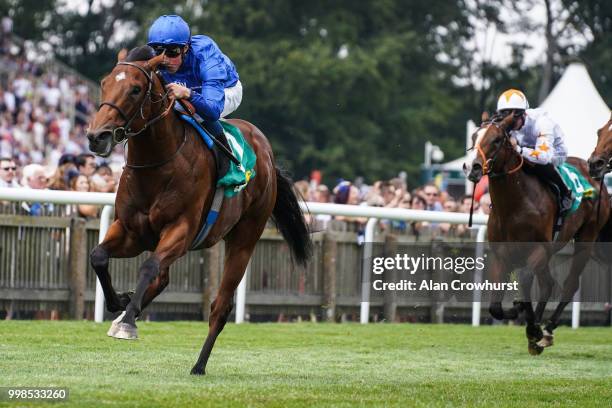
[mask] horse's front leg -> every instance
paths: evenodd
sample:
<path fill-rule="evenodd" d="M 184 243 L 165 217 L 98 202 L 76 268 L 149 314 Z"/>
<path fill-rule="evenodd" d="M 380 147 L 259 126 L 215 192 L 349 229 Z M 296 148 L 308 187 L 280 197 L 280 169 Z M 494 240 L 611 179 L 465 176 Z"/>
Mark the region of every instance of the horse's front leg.
<path fill-rule="evenodd" d="M 161 234 L 160 241 L 157 247 L 150 257 L 142 264 L 139 273 L 139 281 L 128 305 L 127 305 L 125 314 L 118 324 L 118 331 L 112 336 L 121 339 L 137 339 L 137 330 L 135 322 L 136 318 L 140 314 L 142 310 L 153 298 L 158 295 L 168 282 L 167 271 L 172 263 L 186 253 L 188 249 L 187 236 L 189 229 L 189 223 L 181 219 L 180 221 L 165 228 Z M 160 272 L 166 272 L 165 278 Z M 155 285 L 156 280 L 161 285 Z"/>
<path fill-rule="evenodd" d="M 111 277 L 108 270 L 110 258 L 120 258 L 133 257 L 139 255 L 143 250 L 134 239 L 130 237 L 120 221 L 116 220 L 111 225 L 102 243 L 95 247 L 90 254 L 90 262 L 99 280 L 104 293 L 107 310 L 112 313 L 125 309 L 130 300 L 128 293 L 120 294 L 116 293 L 112 285 Z"/>

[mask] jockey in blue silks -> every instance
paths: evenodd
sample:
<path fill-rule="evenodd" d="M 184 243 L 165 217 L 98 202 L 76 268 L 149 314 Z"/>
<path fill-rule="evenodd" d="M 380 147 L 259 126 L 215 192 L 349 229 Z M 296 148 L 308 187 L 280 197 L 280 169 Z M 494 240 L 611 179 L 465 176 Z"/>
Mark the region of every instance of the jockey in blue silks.
<path fill-rule="evenodd" d="M 149 30 L 147 44 L 153 48 L 157 55 L 164 53 L 165 57 L 161 73 L 168 84 L 168 89 L 174 98 L 188 100 L 194 107 L 207 129 L 227 147 L 229 147 L 219 120 L 236 110 L 242 101 L 242 86 L 236 68 L 230 59 L 222 53 L 217 44 L 209 37 L 202 35 L 191 36 L 189 25 L 178 15 L 164 15 L 155 20 Z"/>

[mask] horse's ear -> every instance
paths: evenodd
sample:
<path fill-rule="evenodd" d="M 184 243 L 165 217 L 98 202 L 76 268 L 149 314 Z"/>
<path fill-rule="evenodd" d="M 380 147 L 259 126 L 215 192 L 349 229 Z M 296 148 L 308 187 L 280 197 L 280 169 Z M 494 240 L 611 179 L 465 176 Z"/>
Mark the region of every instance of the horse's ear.
<path fill-rule="evenodd" d="M 118 52 L 117 57 L 117 62 L 121 62 L 125 60 L 127 56 L 128 52 L 129 51 L 125 48 L 123 48 Z"/>
<path fill-rule="evenodd" d="M 490 116 L 488 112 L 487 111 L 483 111 L 481 117 L 481 122 L 483 123 L 489 120 Z"/>
<path fill-rule="evenodd" d="M 152 71 L 155 71 L 159 65 L 163 62 L 165 54 L 161 54 L 161 55 L 156 56 L 148 60 L 146 64 Z"/>

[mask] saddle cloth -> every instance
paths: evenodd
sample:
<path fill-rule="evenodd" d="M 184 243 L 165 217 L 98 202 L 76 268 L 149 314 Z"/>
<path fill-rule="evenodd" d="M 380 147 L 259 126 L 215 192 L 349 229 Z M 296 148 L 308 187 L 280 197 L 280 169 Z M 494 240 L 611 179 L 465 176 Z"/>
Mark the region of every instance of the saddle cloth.
<path fill-rule="evenodd" d="M 572 206 L 569 212 L 570 215 L 578 209 L 583 199 L 594 199 L 597 195 L 595 189 L 583 175 L 580 171 L 570 164 L 566 162 L 557 167 L 558 171 L 566 185 L 573 193 L 574 199 Z"/>
<path fill-rule="evenodd" d="M 240 163 L 240 166 L 230 161 L 229 168 L 221 178 L 217 180 L 217 187 L 223 187 L 225 197 L 232 197 L 242 190 L 255 175 L 256 156 L 252 148 L 247 142 L 239 128 L 225 121 L 221 120 L 221 124 L 228 142 L 233 153 Z M 192 117 L 182 114 L 179 116 L 196 129 L 208 148 L 214 151 L 216 147 L 210 135 L 197 125 Z M 228 160 L 222 153 L 216 152 L 216 160 Z"/>

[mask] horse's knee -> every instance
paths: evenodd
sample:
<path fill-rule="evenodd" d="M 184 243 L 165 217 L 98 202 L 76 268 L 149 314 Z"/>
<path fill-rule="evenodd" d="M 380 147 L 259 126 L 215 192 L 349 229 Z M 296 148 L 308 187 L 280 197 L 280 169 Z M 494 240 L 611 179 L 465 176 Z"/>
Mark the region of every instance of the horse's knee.
<path fill-rule="evenodd" d="M 91 251 L 90 256 L 90 262 L 95 271 L 98 272 L 98 270 L 108 268 L 109 260 L 109 255 L 107 251 L 100 245 L 98 245 Z"/>

